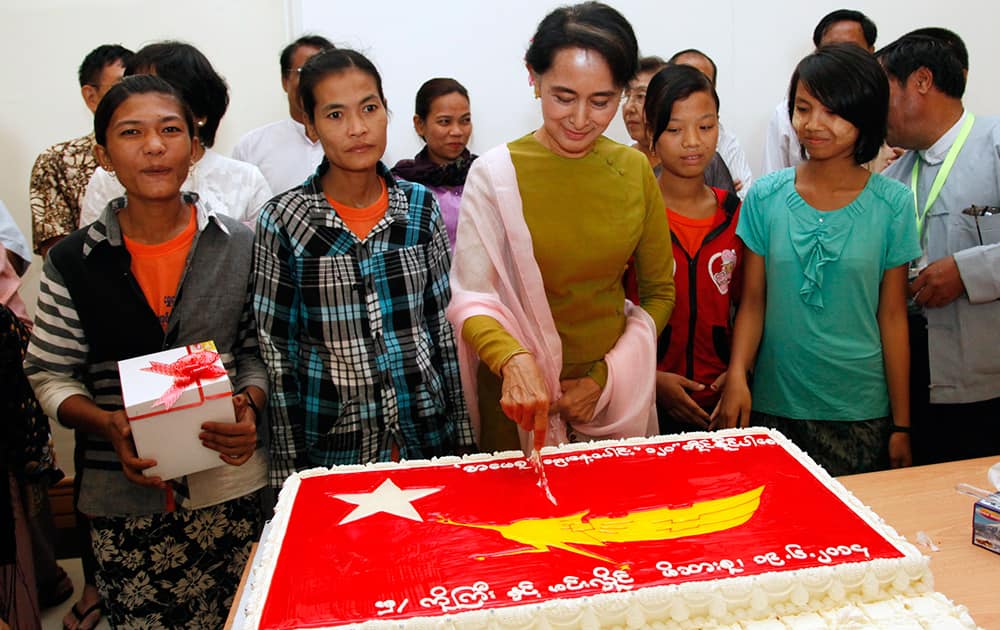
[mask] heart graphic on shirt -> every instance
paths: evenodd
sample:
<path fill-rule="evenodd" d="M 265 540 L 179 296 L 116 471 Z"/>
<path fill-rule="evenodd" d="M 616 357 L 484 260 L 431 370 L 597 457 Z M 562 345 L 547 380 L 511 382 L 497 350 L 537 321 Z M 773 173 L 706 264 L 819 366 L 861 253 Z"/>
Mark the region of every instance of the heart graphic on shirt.
<path fill-rule="evenodd" d="M 721 294 L 724 295 L 728 293 L 733 274 L 737 261 L 737 255 L 734 249 L 725 249 L 711 256 L 708 262 L 708 272 L 713 282 Z"/>

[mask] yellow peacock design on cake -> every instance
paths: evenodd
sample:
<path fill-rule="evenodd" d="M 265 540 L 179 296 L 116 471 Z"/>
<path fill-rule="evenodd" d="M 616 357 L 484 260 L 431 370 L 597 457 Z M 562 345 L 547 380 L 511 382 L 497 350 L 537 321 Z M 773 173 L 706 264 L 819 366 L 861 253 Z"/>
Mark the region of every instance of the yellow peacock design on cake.
<path fill-rule="evenodd" d="M 579 512 L 571 515 L 546 518 L 524 518 L 505 525 L 457 522 L 443 517 L 438 519 L 439 523 L 457 526 L 496 531 L 509 540 L 523 544 L 524 548 L 493 554 L 497 556 L 544 552 L 558 549 L 614 564 L 612 559 L 578 548 L 577 545 L 602 546 L 612 543 L 659 541 L 706 534 L 727 530 L 743 525 L 757 512 L 764 485 L 740 494 L 701 502 L 682 508 L 665 507 L 634 511 L 621 516 L 588 517 L 589 512 Z"/>

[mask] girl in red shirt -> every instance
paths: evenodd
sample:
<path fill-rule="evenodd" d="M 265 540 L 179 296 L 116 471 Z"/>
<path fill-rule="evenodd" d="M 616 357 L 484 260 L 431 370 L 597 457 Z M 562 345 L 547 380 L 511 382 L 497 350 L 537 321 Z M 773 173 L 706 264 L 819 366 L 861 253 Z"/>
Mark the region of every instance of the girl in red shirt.
<path fill-rule="evenodd" d="M 704 173 L 717 149 L 719 98 L 709 78 L 693 67 L 679 65 L 663 68 L 649 82 L 644 109 L 652 146 L 663 164 L 659 182 L 666 206 L 674 249 L 676 300 L 673 314 L 659 341 L 656 392 L 661 433 L 710 428 L 710 414 L 719 397 L 727 369 L 732 331 L 732 320 L 739 287 L 738 269 L 744 246 L 735 234 L 740 202 L 736 195 L 705 185 Z"/>

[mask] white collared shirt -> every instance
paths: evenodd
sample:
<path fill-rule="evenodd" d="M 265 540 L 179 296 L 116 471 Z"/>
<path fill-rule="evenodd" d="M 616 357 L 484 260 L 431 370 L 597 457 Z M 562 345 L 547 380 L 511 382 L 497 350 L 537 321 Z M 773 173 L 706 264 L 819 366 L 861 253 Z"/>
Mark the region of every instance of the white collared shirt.
<path fill-rule="evenodd" d="M 942 164 L 949 151 L 960 133 L 960 129 L 966 118 L 967 114 L 963 108 L 963 113 L 955 124 L 927 149 L 915 151 L 917 155 L 927 168 Z M 926 239 L 926 233 L 920 234 L 923 251 L 920 257 L 911 263 L 911 268 L 917 271 L 921 270 L 929 264 L 928 253 Z M 923 205 L 917 207 L 917 212 L 922 215 L 924 211 Z M 929 191 L 933 184 L 925 184 L 921 187 Z M 919 198 L 922 203 L 926 200 L 926 196 Z M 905 184 L 910 185 L 908 180 Z"/>
<path fill-rule="evenodd" d="M 963 108 L 963 113 L 953 126 L 928 148 L 918 152 L 921 159 L 928 165 L 932 166 L 940 163 L 944 160 L 959 134 L 962 126 L 967 116 L 967 112 Z"/>
<path fill-rule="evenodd" d="M 280 193 L 299 185 L 316 170 L 324 155 L 322 145 L 309 139 L 304 126 L 290 118 L 288 118 L 255 129 L 245 134 L 237 143 L 233 151 L 233 158 L 256 165 L 261 171 L 274 193 Z"/>
<path fill-rule="evenodd" d="M 740 198 L 744 199 L 753 181 L 752 172 L 744 151 L 738 139 L 723 126 L 720 121 L 717 147 L 717 151 L 729 170 L 734 181 L 739 180 L 742 184 L 738 194 Z"/>
<path fill-rule="evenodd" d="M 789 116 L 787 96 L 776 107 L 769 122 L 766 135 L 764 153 L 761 172 L 761 176 L 785 168 L 795 166 L 802 161 L 801 147 Z"/>

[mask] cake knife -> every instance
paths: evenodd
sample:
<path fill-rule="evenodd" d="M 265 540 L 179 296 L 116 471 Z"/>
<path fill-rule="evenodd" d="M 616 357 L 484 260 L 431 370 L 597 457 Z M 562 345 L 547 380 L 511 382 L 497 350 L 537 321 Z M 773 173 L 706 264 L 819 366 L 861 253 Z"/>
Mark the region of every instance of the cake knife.
<path fill-rule="evenodd" d="M 544 493 L 547 499 L 554 505 L 559 505 L 551 491 L 540 455 L 540 450 L 544 446 L 545 436 L 545 431 L 530 431 L 533 447 L 528 459 L 533 469 L 536 473 L 538 477 L 536 484 Z"/>

